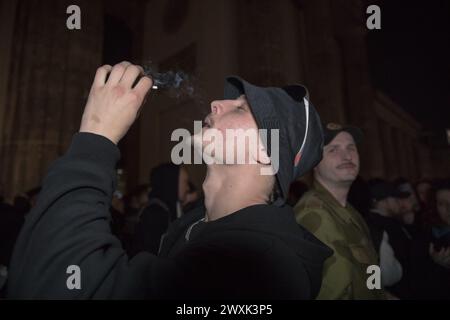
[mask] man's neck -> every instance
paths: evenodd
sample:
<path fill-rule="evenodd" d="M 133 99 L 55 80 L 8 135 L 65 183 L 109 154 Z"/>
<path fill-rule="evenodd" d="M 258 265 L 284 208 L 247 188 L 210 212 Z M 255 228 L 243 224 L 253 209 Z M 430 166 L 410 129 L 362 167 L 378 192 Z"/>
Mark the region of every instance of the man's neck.
<path fill-rule="evenodd" d="M 348 195 L 351 185 L 351 183 L 336 183 L 324 180 L 320 176 L 316 176 L 315 178 L 338 202 L 342 207 L 346 207 L 347 205 L 347 199 Z"/>
<path fill-rule="evenodd" d="M 254 165 L 226 166 L 228 165 L 209 165 L 203 187 L 205 196 L 206 218 L 207 221 L 213 221 L 252 205 L 268 203 L 266 198 L 265 200 L 260 188 L 265 181 L 259 181 L 265 178 L 259 174 L 259 167 Z"/>

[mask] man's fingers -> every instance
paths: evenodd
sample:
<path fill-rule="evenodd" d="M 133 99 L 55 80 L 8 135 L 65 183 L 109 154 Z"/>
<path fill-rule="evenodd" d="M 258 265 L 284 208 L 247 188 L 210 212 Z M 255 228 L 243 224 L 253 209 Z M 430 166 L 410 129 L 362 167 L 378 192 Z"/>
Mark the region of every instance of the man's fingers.
<path fill-rule="evenodd" d="M 149 77 L 145 76 L 141 78 L 136 85 L 133 90 L 137 92 L 138 93 L 140 97 L 144 98 L 152 86 L 153 82 L 152 81 Z"/>
<path fill-rule="evenodd" d="M 133 65 L 129 65 L 126 69 L 126 70 L 121 79 L 120 82 L 122 84 L 127 88 L 132 88 L 132 86 L 135 82 L 137 77 L 144 72 L 143 68 L 139 66 Z"/>
<path fill-rule="evenodd" d="M 106 80 L 108 73 L 112 70 L 112 66 L 110 65 L 103 65 L 97 69 L 94 80 L 94 84 L 93 85 L 98 87 L 101 86 L 105 85 Z"/>
<path fill-rule="evenodd" d="M 126 61 L 120 62 L 122 63 L 117 64 L 113 67 L 109 77 L 106 83 L 108 85 L 117 85 L 123 76 L 128 66 L 132 64 L 131 63 Z"/>

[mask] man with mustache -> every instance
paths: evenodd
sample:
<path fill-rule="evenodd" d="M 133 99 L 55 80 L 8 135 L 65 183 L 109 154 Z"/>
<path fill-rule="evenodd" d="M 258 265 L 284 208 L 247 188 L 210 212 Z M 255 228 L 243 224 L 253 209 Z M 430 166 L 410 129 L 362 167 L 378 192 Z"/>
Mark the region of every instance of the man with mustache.
<path fill-rule="evenodd" d="M 347 199 L 350 188 L 359 173 L 359 157 L 357 145 L 362 140 L 362 133 L 359 128 L 331 123 L 324 128 L 324 142 L 323 157 L 321 161 L 314 169 L 314 181 L 312 189 L 305 194 L 295 207 L 297 222 L 312 232 L 315 236 L 334 250 L 334 254 L 325 262 L 321 289 L 317 299 L 379 299 L 384 297 L 383 291 L 379 289 L 368 289 L 367 284 L 368 276 L 367 267 L 371 265 L 378 265 L 378 258 L 370 238 L 369 230 L 361 215 L 348 203 Z"/>

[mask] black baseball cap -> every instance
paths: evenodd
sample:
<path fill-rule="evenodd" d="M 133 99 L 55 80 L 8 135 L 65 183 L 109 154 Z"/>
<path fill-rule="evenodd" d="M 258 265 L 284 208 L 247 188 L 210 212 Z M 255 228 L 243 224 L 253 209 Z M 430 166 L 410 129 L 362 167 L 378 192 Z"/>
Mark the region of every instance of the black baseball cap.
<path fill-rule="evenodd" d="M 410 193 L 401 191 L 393 184 L 381 179 L 377 179 L 369 182 L 369 187 L 372 200 L 376 201 L 380 201 L 390 197 L 395 198 L 405 198 L 409 197 Z"/>
<path fill-rule="evenodd" d="M 268 156 L 272 158 L 271 151 L 271 129 L 279 129 L 279 166 L 276 177 L 282 196 L 275 201 L 275 205 L 283 205 L 287 199 L 290 183 L 306 173 L 321 161 L 324 137 L 320 118 L 314 107 L 308 99 L 307 89 L 301 85 L 290 85 L 282 87 L 258 87 L 236 76 L 230 76 L 225 79 L 224 94 L 224 99 L 236 99 L 241 95 L 245 95 L 259 129 L 267 129 L 267 137 L 261 137 L 267 151 Z"/>
<path fill-rule="evenodd" d="M 362 130 L 354 126 L 347 125 L 343 125 L 336 123 L 329 123 L 324 126 L 324 145 L 328 145 L 339 133 L 344 131 L 349 133 L 353 138 L 354 139 L 356 144 L 358 144 L 362 142 L 363 136 Z"/>

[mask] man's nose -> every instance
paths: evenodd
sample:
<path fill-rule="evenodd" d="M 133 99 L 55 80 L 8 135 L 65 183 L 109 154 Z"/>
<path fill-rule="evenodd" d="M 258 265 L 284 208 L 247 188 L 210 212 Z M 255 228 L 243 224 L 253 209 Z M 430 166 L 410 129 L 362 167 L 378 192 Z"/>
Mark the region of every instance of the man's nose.
<path fill-rule="evenodd" d="M 344 149 L 341 154 L 341 155 L 344 161 L 345 160 L 351 161 L 352 159 L 352 155 L 350 151 L 345 149 Z"/>

